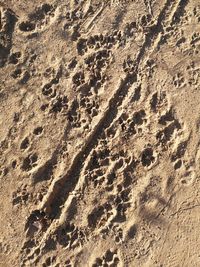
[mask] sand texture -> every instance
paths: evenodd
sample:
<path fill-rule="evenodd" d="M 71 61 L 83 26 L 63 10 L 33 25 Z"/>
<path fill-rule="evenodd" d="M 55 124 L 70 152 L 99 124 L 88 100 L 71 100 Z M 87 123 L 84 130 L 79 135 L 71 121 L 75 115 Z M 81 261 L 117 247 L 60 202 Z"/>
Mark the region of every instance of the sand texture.
<path fill-rule="evenodd" d="M 14 0 L 0 0 L 0 267 L 183 267 L 200 267 L 200 0 Z"/>

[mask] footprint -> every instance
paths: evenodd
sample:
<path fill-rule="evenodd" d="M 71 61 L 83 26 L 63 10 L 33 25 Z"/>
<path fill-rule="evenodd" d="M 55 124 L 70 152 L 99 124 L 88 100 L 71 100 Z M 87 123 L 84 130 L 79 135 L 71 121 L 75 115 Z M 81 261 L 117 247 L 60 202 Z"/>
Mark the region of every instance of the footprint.
<path fill-rule="evenodd" d="M 53 112 L 53 113 L 66 112 L 67 114 L 68 108 L 68 100 L 67 96 L 57 96 L 56 98 L 52 100 L 50 108 L 50 113 Z"/>
<path fill-rule="evenodd" d="M 15 79 L 16 79 L 20 78 L 22 74 L 22 70 L 19 68 L 18 68 L 10 75 Z"/>
<path fill-rule="evenodd" d="M 30 78 L 31 77 L 29 72 L 25 70 L 24 71 L 20 68 L 16 68 L 16 69 L 11 75 L 12 78 L 17 79 L 19 83 L 23 84 L 27 83 Z"/>
<path fill-rule="evenodd" d="M 66 260 L 64 264 L 65 264 L 65 267 L 73 267 L 73 266 L 70 260 Z"/>
<path fill-rule="evenodd" d="M 188 140 L 184 141 L 183 141 L 178 144 L 177 147 L 173 153 L 171 157 L 171 161 L 174 162 L 182 158 L 185 154 L 187 147 Z"/>
<path fill-rule="evenodd" d="M 11 164 L 11 165 L 14 170 L 17 166 L 17 160 L 13 160 Z"/>
<path fill-rule="evenodd" d="M 34 154 L 31 154 L 27 157 L 25 158 L 21 167 L 22 170 L 25 171 L 29 171 L 36 166 L 37 166 L 38 156 L 36 153 L 32 153 Z"/>
<path fill-rule="evenodd" d="M 40 126 L 40 127 L 35 128 L 33 132 L 34 135 L 41 135 L 43 131 L 43 127 Z"/>
<path fill-rule="evenodd" d="M 25 137 L 21 143 L 20 148 L 20 149 L 24 150 L 28 148 L 30 144 L 29 141 L 28 137 L 26 137 L 26 139 Z"/>
<path fill-rule="evenodd" d="M 13 206 L 18 205 L 27 204 L 27 203 L 32 197 L 32 196 L 27 190 L 27 185 L 22 185 L 24 186 L 20 186 L 17 190 L 18 191 L 13 192 L 12 197 L 12 202 Z"/>
<path fill-rule="evenodd" d="M 115 267 L 119 266 L 120 260 L 117 254 L 117 250 L 108 249 L 105 254 L 102 257 L 98 257 L 95 259 L 95 263 L 92 264 L 92 267 Z"/>
<path fill-rule="evenodd" d="M 173 136 L 175 132 L 180 130 L 181 128 L 181 126 L 178 120 L 174 119 L 171 123 L 162 130 L 157 133 L 156 136 L 157 139 L 160 144 L 164 145 L 168 142 L 170 142 L 173 137 Z"/>
<path fill-rule="evenodd" d="M 185 79 L 183 75 L 184 74 L 178 73 L 173 77 L 173 84 L 176 86 L 174 87 L 181 88 L 185 85 Z"/>
<path fill-rule="evenodd" d="M 175 170 L 180 169 L 183 164 L 182 160 L 178 159 L 176 162 L 175 160 L 174 167 Z"/>
<path fill-rule="evenodd" d="M 150 107 L 151 109 L 154 113 L 158 111 L 161 106 L 166 103 L 166 93 L 164 92 L 157 92 L 153 93 L 153 94 L 150 100 Z"/>
<path fill-rule="evenodd" d="M 71 223 L 68 223 L 64 226 L 66 227 L 58 228 L 56 231 L 56 239 L 59 244 L 66 248 L 73 249 L 81 245 L 85 242 L 85 234 L 83 230 L 78 228 L 79 227 L 75 227 L 75 225 Z"/>
<path fill-rule="evenodd" d="M 153 147 L 148 147 L 144 149 L 141 155 L 141 161 L 143 166 L 145 167 L 149 167 L 155 162 L 156 158 L 155 154 L 152 148 Z"/>
<path fill-rule="evenodd" d="M 9 57 L 9 62 L 10 64 L 14 64 L 14 65 L 18 64 L 19 61 L 21 57 L 21 52 L 14 52 L 16 53 L 12 53 Z"/>
<path fill-rule="evenodd" d="M 135 237 L 137 233 L 137 227 L 135 224 L 133 225 L 128 229 L 127 236 L 131 239 L 135 238 Z"/>
<path fill-rule="evenodd" d="M 35 23 L 28 21 L 24 21 L 20 23 L 19 26 L 20 31 L 25 32 L 29 32 L 34 31 L 36 27 Z"/>
<path fill-rule="evenodd" d="M 49 4 L 45 3 L 44 3 L 33 12 L 28 15 L 29 19 L 33 21 L 39 21 L 44 20 L 46 16 L 51 15 L 54 10 L 53 6 Z"/>
<path fill-rule="evenodd" d="M 50 256 L 52 257 L 48 257 L 45 261 L 46 262 L 42 263 L 42 267 L 60 267 L 60 264 L 58 263 L 56 263 L 56 256 Z"/>
<path fill-rule="evenodd" d="M 26 221 L 25 228 L 26 236 L 33 237 L 33 236 L 41 231 L 44 231 L 46 229 L 49 222 L 49 218 L 47 216 L 44 211 L 37 210 L 33 210 L 29 216 Z M 27 244 L 28 246 L 25 247 L 29 247 L 29 245 Z M 30 239 L 29 241 L 31 241 Z"/>
<path fill-rule="evenodd" d="M 54 7 L 48 4 L 43 4 L 43 5 L 39 7 L 33 12 L 28 15 L 28 19 L 26 21 L 22 21 L 19 25 L 19 30 L 25 33 L 29 33 L 35 31 L 37 27 L 39 30 L 46 22 L 48 18 L 54 15 Z"/>
<path fill-rule="evenodd" d="M 135 69 L 135 64 L 133 60 L 132 61 L 130 57 L 129 57 L 124 61 L 123 65 L 123 69 L 125 73 L 134 73 Z"/>
<path fill-rule="evenodd" d="M 190 168 L 186 170 L 180 181 L 182 185 L 187 186 L 188 186 L 194 183 L 194 182 L 196 178 L 196 173 L 194 169 L 192 168 L 194 167 L 190 167 Z"/>

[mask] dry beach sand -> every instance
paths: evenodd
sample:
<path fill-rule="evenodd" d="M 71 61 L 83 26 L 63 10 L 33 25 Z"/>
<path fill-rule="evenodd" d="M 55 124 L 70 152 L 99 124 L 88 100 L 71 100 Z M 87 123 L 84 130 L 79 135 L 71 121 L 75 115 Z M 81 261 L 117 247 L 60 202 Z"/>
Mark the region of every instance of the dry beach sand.
<path fill-rule="evenodd" d="M 200 0 L 37 0 L 0 0 L 0 207 L 0 266 L 7 267 L 48 267 L 200 267 L 200 90 Z"/>

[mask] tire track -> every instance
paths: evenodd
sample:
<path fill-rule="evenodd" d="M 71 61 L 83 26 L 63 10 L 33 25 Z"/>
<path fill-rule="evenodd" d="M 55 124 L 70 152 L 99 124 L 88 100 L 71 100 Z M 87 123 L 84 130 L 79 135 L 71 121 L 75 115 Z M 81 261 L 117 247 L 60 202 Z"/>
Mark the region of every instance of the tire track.
<path fill-rule="evenodd" d="M 120 81 L 120 84 L 114 95 L 110 99 L 104 113 L 88 136 L 86 141 L 82 148 L 75 156 L 72 161 L 71 167 L 67 170 L 66 174 L 60 177 L 51 185 L 49 189 L 49 193 L 46 197 L 42 203 L 41 208 L 45 210 L 49 214 L 54 213 L 54 218 L 58 218 L 60 214 L 60 207 L 63 203 L 63 198 L 66 199 L 69 194 L 75 187 L 78 181 L 79 175 L 86 158 L 87 158 L 92 149 L 97 145 L 98 139 L 104 130 L 110 126 L 114 119 L 117 115 L 119 106 L 122 104 L 124 98 L 133 82 L 136 82 L 136 74 L 127 75 L 124 79 Z"/>
<path fill-rule="evenodd" d="M 181 15 L 181 10 L 183 10 L 187 4 L 189 0 L 181 0 L 175 1 L 171 0 L 167 0 L 157 19 L 155 24 L 151 25 L 149 32 L 146 35 L 145 41 L 137 57 L 136 61 L 138 62 L 145 61 L 145 57 L 147 53 L 146 50 L 150 49 L 149 50 L 149 56 L 157 49 L 161 41 L 162 35 L 167 27 L 170 26 L 174 19 L 174 18 L 178 16 L 177 12 L 178 10 Z"/>
<path fill-rule="evenodd" d="M 104 113 L 87 138 L 87 139 L 81 150 L 76 154 L 72 161 L 71 167 L 67 170 L 66 174 L 56 180 L 55 180 L 54 184 L 50 187 L 49 192 L 41 205 L 41 209 L 45 209 L 49 213 L 58 211 L 53 217 L 57 218 L 59 216 L 59 207 L 63 204 L 62 199 L 64 198 L 66 199 L 69 194 L 75 187 L 78 181 L 78 178 L 84 162 L 90 152 L 96 145 L 99 137 L 104 130 L 109 127 L 118 114 L 118 109 L 122 104 L 132 84 L 138 80 L 136 74 L 139 70 L 142 63 L 146 61 L 147 56 L 149 57 L 150 55 L 155 49 L 160 38 L 159 33 L 163 32 L 162 22 L 167 18 L 170 23 L 173 18 L 175 13 L 179 7 L 180 3 L 182 4 L 184 2 L 182 0 L 176 1 L 169 0 L 165 3 L 164 7 L 159 15 L 156 25 L 152 26 L 149 32 L 146 36 L 145 41 L 136 59 L 135 74 L 127 74 L 124 79 L 120 81 L 120 84 L 114 94 L 110 99 Z M 147 52 L 149 48 L 149 54 Z M 70 179 L 71 176 L 74 179 Z M 147 55 L 145 58 L 145 53 Z"/>
<path fill-rule="evenodd" d="M 26 260 L 33 259 L 33 262 L 38 261 L 41 255 L 47 241 L 56 228 L 61 227 L 64 222 L 63 216 L 65 219 L 66 207 L 62 210 L 62 206 L 66 203 L 70 203 L 69 195 L 78 185 L 84 183 L 84 180 L 79 184 L 79 178 L 81 171 L 86 159 L 94 148 L 98 142 L 98 140 L 104 130 L 110 126 L 117 116 L 119 107 L 124 106 L 124 101 L 133 83 L 137 81 L 137 74 L 142 68 L 146 60 L 156 48 L 157 48 L 163 32 L 163 23 L 170 24 L 179 8 L 184 8 L 188 1 L 175 1 L 167 0 L 157 19 L 156 25 L 151 26 L 150 30 L 146 35 L 145 41 L 136 59 L 135 73 L 131 74 L 127 74 L 121 81 L 117 89 L 109 100 L 102 117 L 100 117 L 98 122 L 88 136 L 86 141 L 82 148 L 74 157 L 70 167 L 63 176 L 57 178 L 50 187 L 48 192 L 40 208 L 46 211 L 48 215 L 53 217 L 55 220 L 50 224 L 43 237 L 40 243 Z M 59 218 L 63 218 L 60 221 Z"/>

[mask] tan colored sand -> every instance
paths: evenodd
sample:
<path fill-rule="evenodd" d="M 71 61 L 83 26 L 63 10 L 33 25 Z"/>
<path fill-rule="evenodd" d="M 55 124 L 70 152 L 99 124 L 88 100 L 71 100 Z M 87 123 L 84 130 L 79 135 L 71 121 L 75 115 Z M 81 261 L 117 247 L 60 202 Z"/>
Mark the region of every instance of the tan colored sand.
<path fill-rule="evenodd" d="M 200 34 L 199 30 L 200 16 L 200 0 L 146 0 L 142 1 L 120 0 L 70 0 L 28 1 L 0 0 L 0 202 L 0 266 L 9 267 L 27 266 L 76 267 L 200 267 L 200 239 L 199 234 L 200 220 L 199 183 L 200 173 L 200 55 Z"/>

